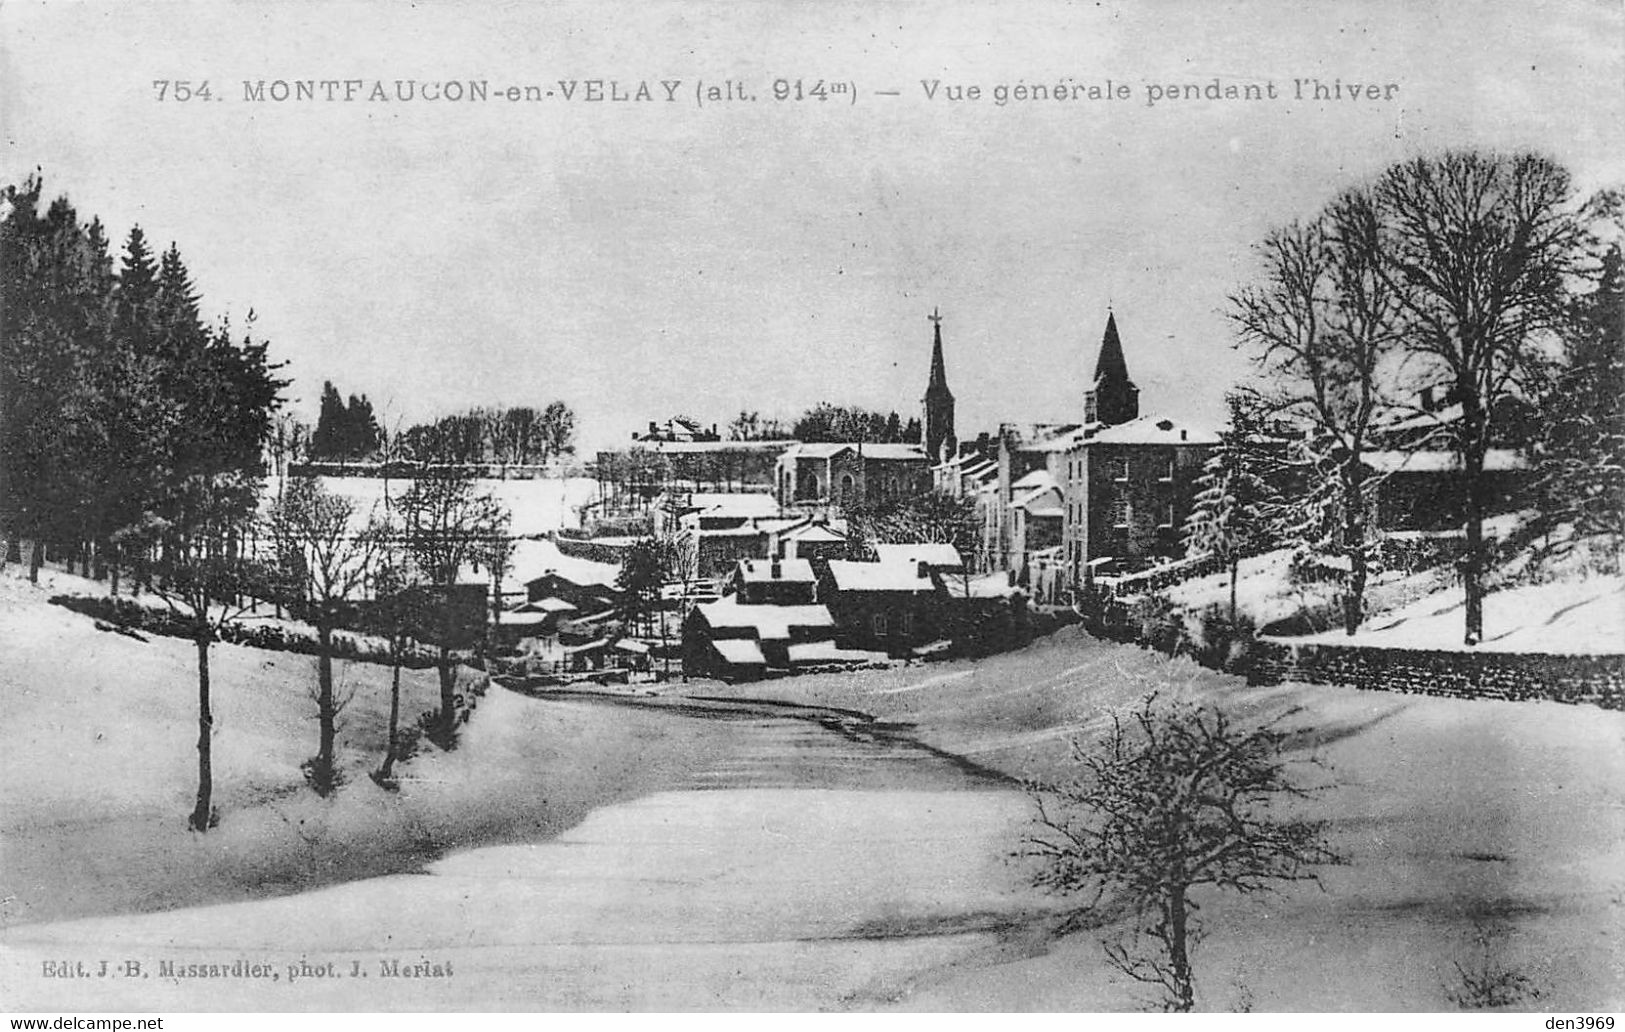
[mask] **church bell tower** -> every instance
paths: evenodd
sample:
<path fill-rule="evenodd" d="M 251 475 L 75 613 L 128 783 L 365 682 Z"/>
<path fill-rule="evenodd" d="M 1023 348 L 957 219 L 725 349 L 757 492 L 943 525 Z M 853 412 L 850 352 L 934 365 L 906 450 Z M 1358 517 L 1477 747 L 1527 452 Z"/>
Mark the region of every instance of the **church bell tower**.
<path fill-rule="evenodd" d="M 923 416 L 921 425 L 924 448 L 931 463 L 943 462 L 945 446 L 948 458 L 957 452 L 957 443 L 955 435 L 954 398 L 947 385 L 941 334 L 941 315 L 935 308 L 928 318 L 934 325 L 934 339 L 928 385 L 922 400 Z"/>
<path fill-rule="evenodd" d="M 1103 423 L 1109 426 L 1127 422 L 1139 416 L 1139 389 L 1129 378 L 1114 313 L 1109 312 L 1108 319 L 1094 372 L 1093 387 L 1086 395 L 1086 421 Z"/>

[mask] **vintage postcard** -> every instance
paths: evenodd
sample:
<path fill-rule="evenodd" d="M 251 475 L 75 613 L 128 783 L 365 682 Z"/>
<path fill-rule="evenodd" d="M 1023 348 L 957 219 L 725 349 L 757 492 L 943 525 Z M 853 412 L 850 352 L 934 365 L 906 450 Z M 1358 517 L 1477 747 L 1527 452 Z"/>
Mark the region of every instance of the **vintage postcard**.
<path fill-rule="evenodd" d="M 0 1008 L 22 1020 L 202 1012 L 918 1011 L 1541 1012 L 1590 1030 L 1625 1005 L 1625 261 L 1625 15 L 1617 2 L 858 3 L 11 3 L 0 8 L 0 817 Z"/>

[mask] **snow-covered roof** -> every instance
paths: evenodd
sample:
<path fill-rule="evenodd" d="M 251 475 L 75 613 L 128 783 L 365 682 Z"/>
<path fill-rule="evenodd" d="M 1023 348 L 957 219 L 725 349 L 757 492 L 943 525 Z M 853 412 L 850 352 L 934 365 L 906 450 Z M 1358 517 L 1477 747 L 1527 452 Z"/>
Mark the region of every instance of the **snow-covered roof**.
<path fill-rule="evenodd" d="M 651 441 L 640 438 L 633 443 L 633 450 L 643 449 L 673 454 L 685 454 L 733 451 L 781 451 L 797 443 L 789 440 L 765 441 L 667 441 L 661 440 Z"/>
<path fill-rule="evenodd" d="M 837 590 L 908 592 L 928 592 L 934 590 L 934 585 L 929 576 L 922 577 L 916 563 L 863 562 L 857 561 L 833 560 L 828 565 Z"/>
<path fill-rule="evenodd" d="M 1018 589 L 1010 585 L 1008 574 L 1003 571 L 967 579 L 957 576 L 943 578 L 943 584 L 949 595 L 959 598 L 997 598 L 1008 597 L 1016 593 Z"/>
<path fill-rule="evenodd" d="M 1090 433 L 1104 428 L 1104 424 L 1096 422 L 1055 436 L 1043 442 L 1030 446 L 1026 450 L 1037 452 L 1060 452 L 1070 450 L 1087 439 Z"/>
<path fill-rule="evenodd" d="M 1119 424 L 1097 430 L 1083 443 L 1094 444 L 1161 445 L 1213 445 L 1220 442 L 1216 433 L 1165 416 L 1147 415 Z"/>
<path fill-rule="evenodd" d="M 797 527 L 809 524 L 811 522 L 808 516 L 801 516 L 758 518 L 753 521 L 756 528 L 760 531 L 768 533 L 785 533 Z"/>
<path fill-rule="evenodd" d="M 501 614 L 499 620 L 499 626 L 519 628 L 533 628 L 543 626 L 551 620 L 551 614 L 538 611 L 529 611 L 521 609 L 508 611 Z"/>
<path fill-rule="evenodd" d="M 1375 451 L 1361 454 L 1363 462 L 1374 471 L 1385 473 L 1399 472 L 1436 473 L 1459 471 L 1462 467 L 1458 454 L 1450 450 L 1425 450 L 1421 451 Z M 1527 469 L 1530 465 L 1525 457 L 1512 449 L 1492 448 L 1485 453 L 1485 471 L 1502 471 Z"/>
<path fill-rule="evenodd" d="M 1039 468 L 1027 473 L 1012 484 L 1012 491 L 1016 493 L 1037 489 L 1044 490 L 1058 487 L 1057 482 L 1047 469 Z"/>
<path fill-rule="evenodd" d="M 832 529 L 826 524 L 812 523 L 785 532 L 783 536 L 785 540 L 800 543 L 838 543 L 846 541 L 845 535 Z"/>
<path fill-rule="evenodd" d="M 766 532 L 753 525 L 712 529 L 699 529 L 693 532 L 699 537 L 708 538 L 747 538 L 760 536 Z"/>
<path fill-rule="evenodd" d="M 1380 432 L 1386 433 L 1425 428 L 1435 428 L 1456 422 L 1462 417 L 1463 407 L 1458 401 L 1435 411 L 1419 413 L 1380 424 L 1376 429 Z"/>
<path fill-rule="evenodd" d="M 831 641 L 791 643 L 787 649 L 789 659 L 792 664 L 826 662 L 866 662 L 884 660 L 886 654 L 863 651 L 842 649 Z"/>
<path fill-rule="evenodd" d="M 508 578 L 516 582 L 528 584 L 552 573 L 576 585 L 613 587 L 621 569 L 617 564 L 596 562 L 564 555 L 552 541 L 514 541 L 514 551 Z"/>
<path fill-rule="evenodd" d="M 1057 423 L 1001 424 L 1000 434 L 1011 442 L 1012 446 L 1020 450 L 1034 450 L 1060 436 L 1069 434 L 1083 425 L 1075 422 Z"/>
<path fill-rule="evenodd" d="M 546 614 L 553 614 L 580 611 L 578 607 L 567 601 L 556 597 L 550 596 L 539 600 L 528 602 L 515 608 L 514 612 L 530 612 Z"/>
<path fill-rule="evenodd" d="M 766 660 L 757 642 L 747 639 L 714 639 L 711 644 L 727 663 L 738 665 L 753 665 L 766 666 Z"/>
<path fill-rule="evenodd" d="M 812 583 L 816 577 L 809 561 L 798 559 L 772 560 L 759 559 L 741 559 L 738 563 L 738 571 L 746 582 L 764 582 L 787 581 Z"/>
<path fill-rule="evenodd" d="M 834 622 L 826 606 L 820 605 L 797 605 L 741 604 L 734 594 L 714 602 L 700 605 L 696 608 L 713 628 L 747 628 L 755 630 L 760 639 L 788 639 L 790 627 L 830 627 Z"/>
<path fill-rule="evenodd" d="M 780 506 L 770 494 L 760 493 L 696 493 L 689 496 L 689 505 L 705 517 L 737 517 L 741 518 L 776 517 L 780 514 Z"/>
<path fill-rule="evenodd" d="M 1012 507 L 1025 509 L 1029 515 L 1061 515 L 1061 488 L 1049 471 L 1040 469 L 1026 475 L 1013 486 Z"/>
<path fill-rule="evenodd" d="M 898 443 L 856 442 L 818 442 L 799 444 L 786 451 L 785 457 L 798 458 L 827 459 L 844 451 L 861 452 L 864 457 L 891 460 L 912 460 L 927 461 L 928 457 L 919 445 Z"/>
<path fill-rule="evenodd" d="M 924 562 L 933 568 L 946 569 L 959 569 L 963 567 L 963 559 L 951 543 L 904 543 L 900 544 L 876 544 L 874 548 L 881 563 L 913 563 Z"/>

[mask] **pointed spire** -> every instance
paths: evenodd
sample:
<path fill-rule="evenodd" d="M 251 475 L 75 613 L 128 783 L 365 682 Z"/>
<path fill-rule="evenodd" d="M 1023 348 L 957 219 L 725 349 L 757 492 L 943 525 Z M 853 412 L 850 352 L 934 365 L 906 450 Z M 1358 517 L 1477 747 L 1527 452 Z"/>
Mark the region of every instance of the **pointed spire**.
<path fill-rule="evenodd" d="M 1131 383 L 1127 373 L 1125 359 L 1114 314 L 1109 310 L 1108 319 L 1095 369 L 1094 379 L 1097 389 L 1103 380 Z"/>
<path fill-rule="evenodd" d="M 948 390 L 946 376 L 941 333 L 941 317 L 938 310 L 934 309 L 932 315 L 927 318 L 934 323 L 934 341 L 927 392 L 944 392 Z"/>
<path fill-rule="evenodd" d="M 1138 388 L 1129 377 L 1114 313 L 1109 310 L 1108 319 L 1094 372 L 1092 396 L 1093 417 L 1110 426 L 1134 419 L 1139 415 Z"/>
<path fill-rule="evenodd" d="M 930 375 L 922 403 L 921 440 L 927 455 L 933 462 L 940 461 L 945 451 L 951 454 L 957 447 L 954 429 L 954 398 L 947 384 L 941 332 L 941 314 L 935 308 L 928 318 L 934 325 L 934 337 Z"/>

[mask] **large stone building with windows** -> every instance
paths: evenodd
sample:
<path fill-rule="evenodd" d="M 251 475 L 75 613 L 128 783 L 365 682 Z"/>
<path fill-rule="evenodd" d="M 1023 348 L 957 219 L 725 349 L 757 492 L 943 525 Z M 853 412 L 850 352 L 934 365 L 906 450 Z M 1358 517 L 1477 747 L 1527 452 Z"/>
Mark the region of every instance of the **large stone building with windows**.
<path fill-rule="evenodd" d="M 1108 318 L 1081 422 L 1000 425 L 996 482 L 984 511 L 985 567 L 1008 570 L 1038 598 L 1048 600 L 1083 585 L 1097 574 L 1126 572 L 1183 554 L 1182 528 L 1194 498 L 1196 480 L 1218 437 L 1175 418 L 1140 414 L 1139 389 L 1130 378 L 1114 312 Z"/>

